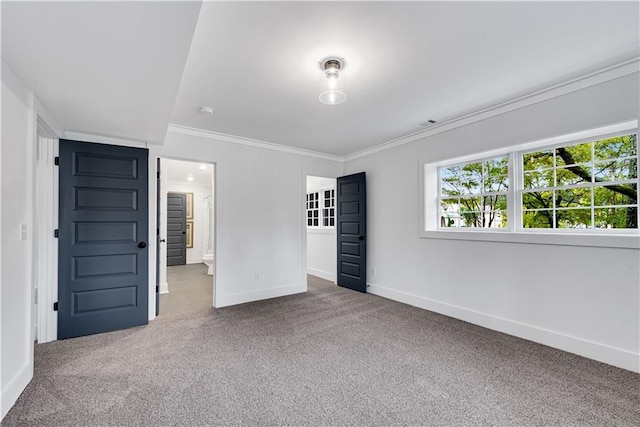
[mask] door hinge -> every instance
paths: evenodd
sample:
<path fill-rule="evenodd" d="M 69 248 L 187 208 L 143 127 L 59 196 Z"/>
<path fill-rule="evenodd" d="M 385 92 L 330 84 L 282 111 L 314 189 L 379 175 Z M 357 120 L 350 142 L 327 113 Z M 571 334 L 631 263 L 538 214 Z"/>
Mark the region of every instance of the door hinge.
<path fill-rule="evenodd" d="M 54 238 L 59 238 L 59 229 L 55 229 L 54 232 Z"/>
<path fill-rule="evenodd" d="M 159 293 L 159 285 L 156 285 L 156 293 Z"/>
<path fill-rule="evenodd" d="M 58 311 L 58 302 L 54 302 L 53 305 L 53 309 L 54 311 Z"/>
<path fill-rule="evenodd" d="M 54 165 L 59 166 L 60 162 L 60 158 L 59 157 L 55 157 L 54 160 Z"/>
<path fill-rule="evenodd" d="M 157 179 L 160 179 L 160 171 L 157 171 Z"/>

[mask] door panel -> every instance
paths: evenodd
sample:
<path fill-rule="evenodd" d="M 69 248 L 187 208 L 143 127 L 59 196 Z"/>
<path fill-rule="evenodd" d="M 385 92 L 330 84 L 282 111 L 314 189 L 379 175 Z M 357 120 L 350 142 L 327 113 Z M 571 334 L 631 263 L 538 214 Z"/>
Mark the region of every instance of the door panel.
<path fill-rule="evenodd" d="M 148 240 L 148 203 L 147 150 L 66 140 L 60 140 L 59 184 L 60 188 L 59 219 L 58 339 L 111 331 L 146 324 L 148 320 L 148 254 L 146 244 Z"/>
<path fill-rule="evenodd" d="M 182 193 L 168 193 L 167 198 L 167 266 L 186 265 L 186 194 Z"/>
<path fill-rule="evenodd" d="M 340 286 L 366 293 L 366 187 L 365 172 L 337 178 L 337 220 L 336 224 L 337 244 L 337 282 Z"/>

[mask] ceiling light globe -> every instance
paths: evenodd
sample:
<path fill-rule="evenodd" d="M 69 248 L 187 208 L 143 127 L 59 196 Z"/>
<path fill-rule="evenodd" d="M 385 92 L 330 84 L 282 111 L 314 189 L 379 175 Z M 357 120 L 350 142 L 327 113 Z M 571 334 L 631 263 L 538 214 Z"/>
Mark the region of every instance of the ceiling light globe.
<path fill-rule="evenodd" d="M 334 89 L 329 89 L 320 93 L 319 98 L 320 102 L 324 104 L 331 105 L 335 105 L 343 103 L 346 99 L 346 94 L 340 90 Z"/>

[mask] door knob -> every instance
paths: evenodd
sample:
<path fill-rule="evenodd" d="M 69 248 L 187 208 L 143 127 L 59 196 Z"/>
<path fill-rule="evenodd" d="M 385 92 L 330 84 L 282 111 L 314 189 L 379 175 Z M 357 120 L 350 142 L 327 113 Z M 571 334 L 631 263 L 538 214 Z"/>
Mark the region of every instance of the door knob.
<path fill-rule="evenodd" d="M 166 242 L 166 240 L 164 239 L 160 239 L 161 244 L 162 243 Z"/>
<path fill-rule="evenodd" d="M 360 235 L 359 238 L 360 241 L 366 240 L 366 236 L 362 235 Z"/>
<path fill-rule="evenodd" d="M 141 249 L 146 247 L 147 246 L 146 242 L 141 242 L 137 244 L 138 248 L 142 248 Z"/>

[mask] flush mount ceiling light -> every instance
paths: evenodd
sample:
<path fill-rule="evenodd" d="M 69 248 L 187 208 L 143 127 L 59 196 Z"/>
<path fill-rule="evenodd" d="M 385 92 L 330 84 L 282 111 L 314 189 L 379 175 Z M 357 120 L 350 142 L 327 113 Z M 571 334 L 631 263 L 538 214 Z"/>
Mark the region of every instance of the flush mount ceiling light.
<path fill-rule="evenodd" d="M 323 61 L 322 66 L 322 72 L 320 78 L 320 90 L 319 99 L 323 104 L 334 105 L 340 104 L 346 100 L 345 87 L 345 78 L 344 73 L 342 70 L 342 64 L 340 60 L 335 58 L 330 58 Z"/>

